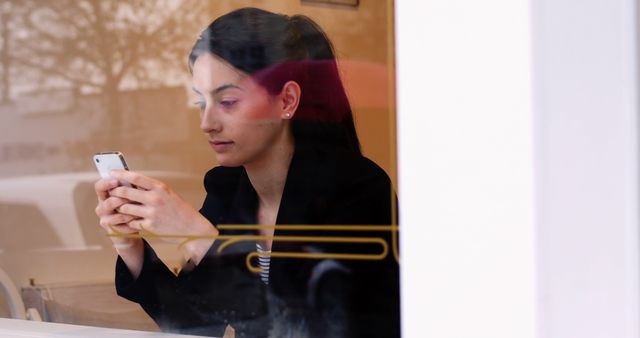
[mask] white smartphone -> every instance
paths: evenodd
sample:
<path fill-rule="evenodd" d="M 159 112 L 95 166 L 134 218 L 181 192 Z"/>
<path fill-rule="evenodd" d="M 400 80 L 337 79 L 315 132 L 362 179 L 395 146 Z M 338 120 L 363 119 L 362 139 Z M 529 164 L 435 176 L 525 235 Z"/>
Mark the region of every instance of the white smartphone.
<path fill-rule="evenodd" d="M 129 170 L 123 154 L 118 151 L 114 151 L 110 152 L 101 152 L 94 155 L 93 159 L 97 169 L 99 173 L 102 178 L 108 178 L 111 170 L 121 169 L 124 170 Z M 121 182 L 122 185 L 131 187 L 132 185 L 126 182 Z"/>

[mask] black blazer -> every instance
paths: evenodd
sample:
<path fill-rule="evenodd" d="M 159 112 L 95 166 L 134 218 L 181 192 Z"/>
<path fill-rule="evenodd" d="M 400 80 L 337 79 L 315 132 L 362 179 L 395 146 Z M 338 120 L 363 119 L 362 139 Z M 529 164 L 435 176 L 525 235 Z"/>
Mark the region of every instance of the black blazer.
<path fill-rule="evenodd" d="M 145 258 L 141 274 L 135 281 L 120 257 L 116 265 L 116 287 L 119 295 L 140 304 L 163 330 L 184 333 L 221 336 L 227 324 L 232 324 L 238 337 L 280 337 L 284 336 L 327 337 L 400 337 L 399 270 L 392 249 L 392 235 L 390 231 L 345 231 L 314 229 L 309 231 L 287 230 L 276 227 L 275 238 L 306 237 L 348 237 L 348 244 L 313 240 L 293 241 L 273 240 L 272 253 L 295 253 L 379 255 L 385 251 L 382 243 L 354 243 L 359 240 L 382 239 L 387 245 L 387 254 L 379 260 L 345 259 L 271 258 L 269 284 L 265 285 L 256 274 L 249 271 L 246 265 L 247 254 L 256 250 L 254 241 L 242 241 L 219 250 L 223 240 L 217 240 L 200 264 L 191 271 L 183 271 L 176 276 L 159 260 L 149 245 L 145 244 Z M 388 176 L 373 162 L 363 157 L 341 152 L 297 147 L 291 163 L 275 225 L 392 225 L 391 201 L 395 199 Z M 215 167 L 207 173 L 204 180 L 207 195 L 200 212 L 214 224 L 256 224 L 257 196 L 243 168 Z M 256 235 L 253 231 L 221 230 L 220 235 Z"/>

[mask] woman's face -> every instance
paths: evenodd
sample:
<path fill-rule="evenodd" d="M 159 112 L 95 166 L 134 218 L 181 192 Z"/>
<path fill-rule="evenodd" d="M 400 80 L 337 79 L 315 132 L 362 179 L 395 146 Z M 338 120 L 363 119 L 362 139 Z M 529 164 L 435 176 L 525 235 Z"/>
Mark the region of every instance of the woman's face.
<path fill-rule="evenodd" d="M 283 114 L 283 105 L 277 96 L 270 96 L 265 88 L 256 83 L 251 77 L 211 54 L 203 54 L 197 58 L 192 67 L 193 77 L 193 88 L 199 98 L 197 103 L 200 107 L 201 128 L 206 135 L 220 165 L 225 166 L 238 166 L 258 163 L 262 160 L 268 160 L 270 155 L 277 154 L 279 148 L 285 146 L 288 134 L 285 129 L 289 127 L 282 118 Z"/>

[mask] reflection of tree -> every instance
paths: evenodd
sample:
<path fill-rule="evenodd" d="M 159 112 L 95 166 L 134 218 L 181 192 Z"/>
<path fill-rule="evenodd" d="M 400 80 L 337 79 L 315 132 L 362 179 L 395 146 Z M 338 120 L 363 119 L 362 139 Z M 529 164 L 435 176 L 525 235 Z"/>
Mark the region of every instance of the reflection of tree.
<path fill-rule="evenodd" d="M 24 7 L 16 5 L 9 1 L 0 2 L 0 104 L 7 103 L 11 100 L 11 96 L 12 86 L 20 85 L 20 83 L 15 83 L 15 80 L 25 80 L 24 71 L 20 78 L 11 75 L 21 71 L 16 63 L 12 61 L 11 52 L 12 48 L 15 44 L 15 35 L 14 33 L 18 17 L 25 11 Z"/>
<path fill-rule="evenodd" d="M 10 32 L 9 28 L 10 4 L 7 2 L 0 5 L 0 43 L 1 41 L 0 50 L 0 73 L 1 77 L 0 90 L 0 104 L 9 101 L 10 82 L 9 78 L 10 60 L 8 52 L 10 45 Z"/>
<path fill-rule="evenodd" d="M 206 2 L 195 0 L 164 0 L 156 1 L 134 0 L 121 1 L 115 0 L 62 0 L 50 1 L 24 0 L 14 2 L 10 12 L 20 15 L 14 21 L 16 36 L 11 47 L 9 62 L 25 67 L 39 75 L 38 89 L 68 87 L 75 88 L 82 92 L 100 92 L 104 100 L 103 107 L 110 121 L 107 135 L 113 140 L 118 140 L 122 125 L 122 119 L 118 92 L 123 89 L 161 86 L 181 81 L 185 73 L 187 52 L 196 35 L 206 20 Z"/>

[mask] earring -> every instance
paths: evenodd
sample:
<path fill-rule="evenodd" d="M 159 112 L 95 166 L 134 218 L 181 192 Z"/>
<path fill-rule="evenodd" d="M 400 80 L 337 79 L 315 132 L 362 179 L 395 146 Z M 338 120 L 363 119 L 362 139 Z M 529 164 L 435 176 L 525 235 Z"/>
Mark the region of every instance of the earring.
<path fill-rule="evenodd" d="M 284 114 L 285 118 L 289 119 L 291 116 L 292 115 L 288 112 L 287 112 Z"/>

